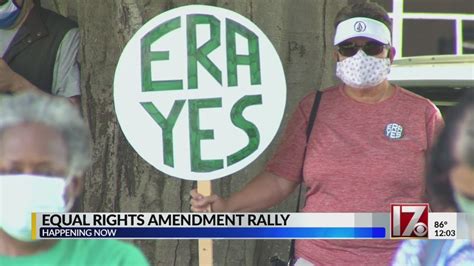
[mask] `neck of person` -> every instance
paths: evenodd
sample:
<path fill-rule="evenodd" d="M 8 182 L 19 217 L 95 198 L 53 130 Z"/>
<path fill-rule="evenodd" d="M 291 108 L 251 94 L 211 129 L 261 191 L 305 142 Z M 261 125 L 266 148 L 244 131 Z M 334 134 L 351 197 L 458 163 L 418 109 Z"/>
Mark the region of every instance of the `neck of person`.
<path fill-rule="evenodd" d="M 347 96 L 354 100 L 358 102 L 373 104 L 381 102 L 391 97 L 395 90 L 393 86 L 389 83 L 386 78 L 383 82 L 373 87 L 362 88 L 354 88 L 346 84 L 344 84 L 343 90 Z"/>
<path fill-rule="evenodd" d="M 51 248 L 58 240 L 41 240 L 29 242 L 20 241 L 12 237 L 5 232 L 0 228 L 0 256 L 25 256 L 32 255 L 39 252 L 45 251 Z"/>
<path fill-rule="evenodd" d="M 33 9 L 34 5 L 33 1 L 24 0 L 22 4 L 21 12 L 17 20 L 8 30 L 16 29 L 17 28 L 21 26 L 28 16 L 31 10 Z"/>

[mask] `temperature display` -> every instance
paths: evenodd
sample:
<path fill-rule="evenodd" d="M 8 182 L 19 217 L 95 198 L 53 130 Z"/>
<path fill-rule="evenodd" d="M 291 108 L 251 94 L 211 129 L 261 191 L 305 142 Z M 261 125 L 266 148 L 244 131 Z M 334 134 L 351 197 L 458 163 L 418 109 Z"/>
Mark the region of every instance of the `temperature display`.
<path fill-rule="evenodd" d="M 429 239 L 456 239 L 457 235 L 457 213 L 429 213 Z"/>

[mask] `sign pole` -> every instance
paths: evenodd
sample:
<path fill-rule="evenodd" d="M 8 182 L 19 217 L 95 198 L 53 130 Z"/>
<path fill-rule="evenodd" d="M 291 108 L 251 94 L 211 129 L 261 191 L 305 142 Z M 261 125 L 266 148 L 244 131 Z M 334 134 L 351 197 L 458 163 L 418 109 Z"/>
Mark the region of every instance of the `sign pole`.
<path fill-rule="evenodd" d="M 213 265 L 213 251 L 212 240 L 210 239 L 199 239 L 198 241 L 199 259 L 199 265 L 202 266 L 209 266 Z M 197 192 L 205 196 L 208 196 L 212 194 L 211 181 L 209 180 L 205 180 L 207 181 L 197 181 Z"/>

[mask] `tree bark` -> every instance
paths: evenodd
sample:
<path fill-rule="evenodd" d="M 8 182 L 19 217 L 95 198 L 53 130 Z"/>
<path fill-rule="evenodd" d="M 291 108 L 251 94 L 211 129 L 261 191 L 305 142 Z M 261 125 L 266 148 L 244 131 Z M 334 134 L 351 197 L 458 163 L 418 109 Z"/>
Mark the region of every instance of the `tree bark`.
<path fill-rule="evenodd" d="M 155 169 L 139 157 L 128 143 L 120 129 L 113 107 L 113 82 L 116 64 L 124 46 L 136 31 L 151 18 L 171 8 L 187 4 L 208 4 L 233 10 L 255 22 L 270 39 L 278 52 L 284 66 L 288 88 L 286 113 L 280 131 L 302 97 L 310 91 L 334 85 L 333 32 L 333 23 L 336 12 L 348 2 L 341 0 L 241 0 L 237 1 L 225 0 L 155 0 L 103 0 L 69 0 L 65 1 L 43 0 L 41 5 L 78 20 L 82 40 L 80 53 L 82 102 L 84 115 L 90 127 L 94 146 L 92 166 L 86 176 L 82 204 L 84 212 L 189 212 L 189 192 L 195 184 L 168 176 Z M 287 259 L 290 240 L 216 240 L 214 244 L 214 265 L 267 265 L 269 257 L 276 254 Z M 136 240 L 135 242 L 145 253 L 152 265 L 198 265 L 197 240 Z M 261 172 L 279 142 L 278 136 L 267 151 L 245 169 L 233 175 L 212 182 L 213 191 L 225 197 L 242 188 L 252 177 Z M 296 207 L 296 193 L 287 200 L 269 211 L 294 212 Z"/>

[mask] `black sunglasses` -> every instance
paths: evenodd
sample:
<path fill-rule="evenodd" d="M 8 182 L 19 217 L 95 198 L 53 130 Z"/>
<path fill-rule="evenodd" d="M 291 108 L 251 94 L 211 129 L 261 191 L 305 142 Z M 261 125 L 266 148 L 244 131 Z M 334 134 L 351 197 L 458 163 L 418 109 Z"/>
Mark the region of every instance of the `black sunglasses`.
<path fill-rule="evenodd" d="M 337 49 L 340 54 L 346 57 L 350 57 L 354 56 L 361 48 L 367 55 L 371 56 L 375 56 L 383 52 L 383 49 L 387 47 L 388 49 L 388 45 L 378 42 L 372 41 L 374 42 L 368 42 L 365 44 L 361 46 L 354 44 L 356 43 L 348 42 L 344 42 L 338 45 L 337 44 Z"/>

